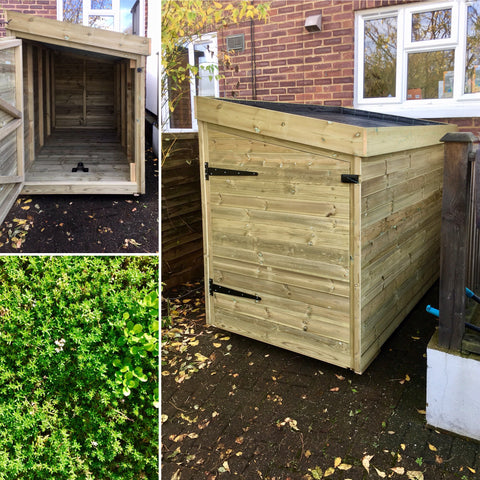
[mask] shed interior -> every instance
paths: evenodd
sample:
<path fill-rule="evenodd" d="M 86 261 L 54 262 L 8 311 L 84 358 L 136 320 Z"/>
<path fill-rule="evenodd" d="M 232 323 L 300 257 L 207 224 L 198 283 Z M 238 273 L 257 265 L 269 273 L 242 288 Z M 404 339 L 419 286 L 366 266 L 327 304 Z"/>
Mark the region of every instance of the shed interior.
<path fill-rule="evenodd" d="M 134 80 L 129 60 L 99 53 L 80 51 L 71 48 L 23 39 L 24 133 L 25 168 L 25 182 L 23 193 L 65 193 L 69 190 L 76 193 L 89 193 L 100 184 L 115 184 L 120 191 L 107 193 L 130 193 L 123 190 L 136 182 L 132 124 L 134 120 L 133 113 L 135 109 L 132 86 Z"/>

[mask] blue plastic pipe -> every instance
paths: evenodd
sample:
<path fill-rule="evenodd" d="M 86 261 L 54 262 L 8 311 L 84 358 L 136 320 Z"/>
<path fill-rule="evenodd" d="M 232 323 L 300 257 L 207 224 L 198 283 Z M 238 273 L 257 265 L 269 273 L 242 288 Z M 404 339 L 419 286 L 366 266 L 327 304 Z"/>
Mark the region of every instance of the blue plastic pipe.
<path fill-rule="evenodd" d="M 467 297 L 472 299 L 478 303 L 480 303 L 480 297 L 475 294 L 474 293 L 474 292 L 467 288 L 465 288 Z"/>
<path fill-rule="evenodd" d="M 429 313 L 437 317 L 439 317 L 439 310 L 430 306 L 431 305 L 427 305 L 426 310 Z M 465 325 L 465 327 L 477 332 L 480 332 L 480 327 L 466 322 Z"/>

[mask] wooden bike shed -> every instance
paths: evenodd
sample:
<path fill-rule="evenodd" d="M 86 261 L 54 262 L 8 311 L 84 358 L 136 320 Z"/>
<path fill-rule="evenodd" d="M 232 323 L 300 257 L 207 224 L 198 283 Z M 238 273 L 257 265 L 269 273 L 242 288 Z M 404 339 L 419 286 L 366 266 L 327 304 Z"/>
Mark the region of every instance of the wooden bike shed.
<path fill-rule="evenodd" d="M 336 107 L 215 99 L 196 97 L 199 128 L 207 318 L 208 324 L 362 373 L 378 354 L 383 344 L 438 277 L 443 161 L 443 146 L 440 141 L 445 133 L 456 130 L 456 126 Z"/>
<path fill-rule="evenodd" d="M 0 40 L 0 220 L 1 222 L 19 194 L 136 194 L 145 192 L 144 112 L 145 108 L 145 62 L 150 49 L 149 39 L 8 11 L 7 16 L 7 37 Z"/>

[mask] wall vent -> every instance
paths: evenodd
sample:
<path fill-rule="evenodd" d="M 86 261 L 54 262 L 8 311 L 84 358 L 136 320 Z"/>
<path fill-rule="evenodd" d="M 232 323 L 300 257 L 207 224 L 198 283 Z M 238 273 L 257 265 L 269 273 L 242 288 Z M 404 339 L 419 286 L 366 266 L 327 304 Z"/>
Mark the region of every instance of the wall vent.
<path fill-rule="evenodd" d="M 226 39 L 226 43 L 227 51 L 233 50 L 236 51 L 243 51 L 245 47 L 245 41 L 244 34 L 238 34 L 240 35 L 235 35 L 227 36 Z"/>

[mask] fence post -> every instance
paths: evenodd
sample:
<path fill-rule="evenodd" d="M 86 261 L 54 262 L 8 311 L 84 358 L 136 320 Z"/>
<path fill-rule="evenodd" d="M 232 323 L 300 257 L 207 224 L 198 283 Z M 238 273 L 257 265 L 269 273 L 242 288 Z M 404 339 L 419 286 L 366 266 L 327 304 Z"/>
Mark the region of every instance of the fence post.
<path fill-rule="evenodd" d="M 453 350 L 460 350 L 465 328 L 465 286 L 467 254 L 467 214 L 469 183 L 469 155 L 472 151 L 473 143 L 478 139 L 471 133 L 461 132 L 447 133 L 441 140 L 445 145 L 443 193 L 442 206 L 441 241 L 440 263 L 439 334 L 439 346 Z"/>

